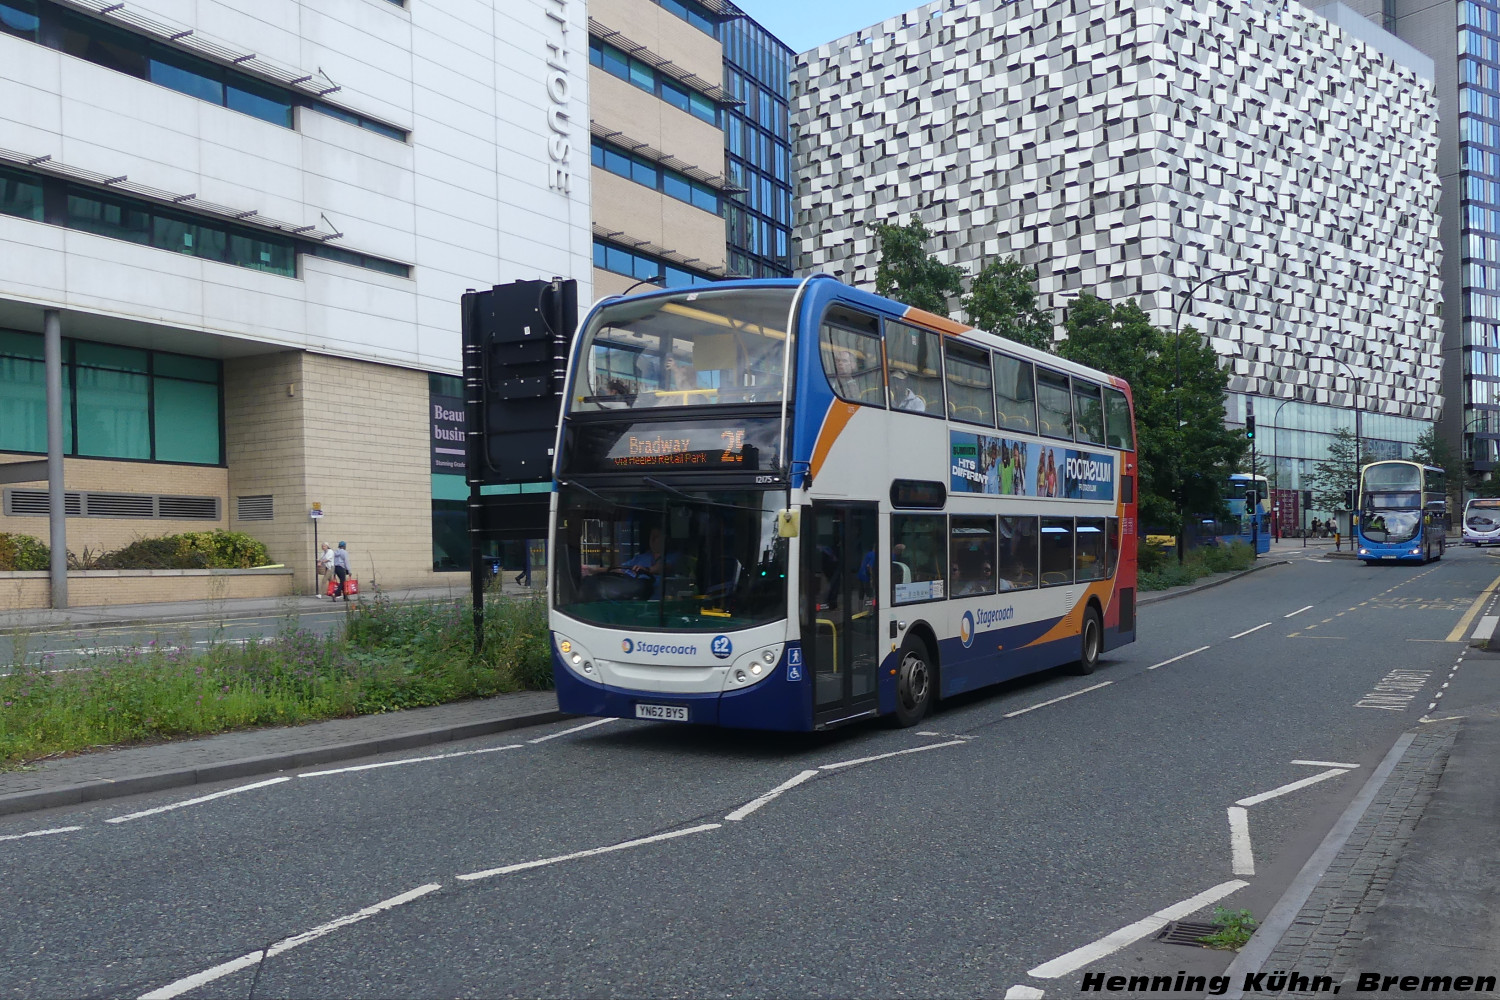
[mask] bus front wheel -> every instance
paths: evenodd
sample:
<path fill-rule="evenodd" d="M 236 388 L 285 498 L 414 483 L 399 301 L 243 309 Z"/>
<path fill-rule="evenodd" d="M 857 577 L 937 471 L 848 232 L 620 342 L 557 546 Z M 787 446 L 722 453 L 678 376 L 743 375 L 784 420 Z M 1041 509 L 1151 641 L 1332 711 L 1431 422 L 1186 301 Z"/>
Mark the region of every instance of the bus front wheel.
<path fill-rule="evenodd" d="M 924 641 L 916 636 L 909 636 L 903 646 L 900 655 L 897 683 L 896 712 L 895 716 L 897 724 L 902 727 L 912 726 L 925 717 L 933 701 L 936 676 L 930 654 Z"/>
<path fill-rule="evenodd" d="M 1103 639 L 1102 624 L 1098 610 L 1091 605 L 1085 611 L 1080 634 L 1080 658 L 1074 665 L 1074 673 L 1081 675 L 1091 674 L 1097 669 L 1102 651 Z"/>

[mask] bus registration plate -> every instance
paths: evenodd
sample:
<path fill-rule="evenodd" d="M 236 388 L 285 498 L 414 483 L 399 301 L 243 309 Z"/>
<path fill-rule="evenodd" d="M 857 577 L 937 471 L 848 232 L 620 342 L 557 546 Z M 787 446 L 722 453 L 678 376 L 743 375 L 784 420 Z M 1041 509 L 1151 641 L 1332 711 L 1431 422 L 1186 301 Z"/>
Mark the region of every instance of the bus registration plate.
<path fill-rule="evenodd" d="M 636 704 L 635 709 L 636 718 L 663 721 L 675 721 L 688 722 L 688 708 L 684 706 L 677 706 L 642 704 Z"/>

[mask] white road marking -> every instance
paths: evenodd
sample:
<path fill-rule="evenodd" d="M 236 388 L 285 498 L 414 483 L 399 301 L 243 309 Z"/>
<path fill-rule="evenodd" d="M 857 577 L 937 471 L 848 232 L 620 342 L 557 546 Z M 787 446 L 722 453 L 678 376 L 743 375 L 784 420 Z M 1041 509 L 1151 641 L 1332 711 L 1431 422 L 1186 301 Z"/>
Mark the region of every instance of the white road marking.
<path fill-rule="evenodd" d="M 698 833 L 720 828 L 722 824 L 711 823 L 624 842 L 600 848 L 596 848 L 540 860 L 514 864 L 457 876 L 459 880 L 470 881 L 612 852 Z"/>
<path fill-rule="evenodd" d="M 893 752 L 840 762 L 821 766 L 820 770 L 832 770 L 875 761 L 877 760 L 939 748 L 965 744 L 966 740 L 957 739 L 946 742 L 926 745 Z"/>
<path fill-rule="evenodd" d="M 818 774 L 816 769 L 802 771 L 796 776 L 730 813 L 724 819 L 728 821 L 740 821 L 761 807 L 778 797 L 786 791 L 804 782 Z"/>
<path fill-rule="evenodd" d="M 1117 930 L 1098 940 L 1029 970 L 1030 976 L 1046 979 L 1058 978 L 1111 954 L 1159 930 L 1171 921 L 1184 917 L 1249 885 L 1246 881 L 1237 879 L 1223 883 Z"/>
<path fill-rule="evenodd" d="M 24 834 L 0 836 L 0 841 L 9 841 L 41 836 L 51 835 L 77 831 L 83 828 L 80 826 L 71 826 L 67 827 L 47 829 L 29 832 Z"/>
<path fill-rule="evenodd" d="M 1231 836 L 1232 858 L 1232 873 L 1238 875 L 1253 875 L 1255 872 L 1252 847 L 1249 834 L 1247 809 L 1237 806 L 1232 806 L 1227 809 Z"/>
<path fill-rule="evenodd" d="M 1146 668 L 1150 671 L 1176 662 L 1211 648 L 1210 646 L 1206 645 L 1163 661 Z"/>
<path fill-rule="evenodd" d="M 1264 628 L 1269 627 L 1272 623 L 1268 622 L 1234 635 L 1229 638 L 1234 639 L 1239 638 Z"/>
<path fill-rule="evenodd" d="M 1290 761 L 1291 764 L 1313 766 L 1329 768 L 1356 769 L 1361 765 L 1349 763 L 1332 762 L 1298 759 Z"/>
<path fill-rule="evenodd" d="M 1237 800 L 1236 805 L 1246 807 L 1252 806 L 1309 786 L 1347 773 L 1347 769 L 1341 768 L 1334 768 L 1301 780 L 1287 784 L 1257 795 Z"/>
<path fill-rule="evenodd" d="M 1493 634 L 1497 624 L 1500 624 L 1500 616 L 1493 616 L 1487 615 L 1480 617 L 1478 624 L 1470 637 L 1472 639 L 1483 639 L 1488 640 Z"/>
<path fill-rule="evenodd" d="M 1006 1000 L 1041 1000 L 1045 995 L 1044 991 L 1025 985 L 1015 985 L 1008 989 L 1005 995 Z"/>
<path fill-rule="evenodd" d="M 142 995 L 141 1000 L 169 1000 L 206 984 L 280 954 L 330 933 L 416 899 L 441 888 L 440 883 L 431 883 L 393 897 L 351 914 L 339 918 L 297 935 L 275 942 L 266 949 L 253 952 Z"/>
<path fill-rule="evenodd" d="M 1311 609 L 1314 605 L 1309 605 L 1304 607 L 1283 616 L 1283 618 L 1289 618 Z"/>
<path fill-rule="evenodd" d="M 403 765 L 412 763 L 433 761 L 524 748 L 520 743 L 503 746 L 435 755 L 333 769 L 300 773 L 298 777 L 306 778 L 333 775 Z"/>
<path fill-rule="evenodd" d="M 186 807 L 195 805 L 240 793 L 290 781 L 289 777 L 283 776 L 225 790 L 207 795 L 125 815 L 106 819 L 106 823 L 117 824 Z"/>
<path fill-rule="evenodd" d="M 1011 718 L 1036 710 L 1111 685 L 1113 681 L 1106 681 L 1087 688 L 1022 709 L 1007 713 L 1002 717 Z"/>
<path fill-rule="evenodd" d="M 604 718 L 532 740 L 527 741 L 531 744 L 535 744 L 617 721 L 613 718 Z"/>

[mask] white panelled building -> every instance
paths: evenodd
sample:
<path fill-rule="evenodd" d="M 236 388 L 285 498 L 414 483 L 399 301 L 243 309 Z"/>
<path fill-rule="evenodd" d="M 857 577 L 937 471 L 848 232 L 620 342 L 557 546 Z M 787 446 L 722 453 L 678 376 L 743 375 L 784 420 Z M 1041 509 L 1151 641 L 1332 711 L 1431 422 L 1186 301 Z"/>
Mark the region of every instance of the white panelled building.
<path fill-rule="evenodd" d="M 1276 456 L 1279 486 L 1299 488 L 1339 428 L 1354 429 L 1356 409 L 1373 453 L 1402 455 L 1442 411 L 1438 135 L 1431 60 L 1364 21 L 1358 38 L 1322 15 L 1279 0 L 974 0 L 932 3 L 801 55 L 794 83 L 799 267 L 871 286 L 879 254 L 869 224 L 918 217 L 938 236 L 937 256 L 975 272 L 982 260 L 1013 255 L 1039 272 L 1039 293 L 1061 322 L 1069 300 L 1086 289 L 1113 300 L 1135 297 L 1158 325 L 1171 330 L 1177 317 L 1207 334 L 1233 379 L 1229 423 L 1242 422 L 1246 395 L 1255 395 L 1261 453 Z"/>
<path fill-rule="evenodd" d="M 70 548 L 108 548 L 137 536 L 222 526 L 255 534 L 306 583 L 313 549 L 310 505 L 322 504 L 322 539 L 349 541 L 358 575 L 392 585 L 421 583 L 433 574 L 430 383 L 460 371 L 459 300 L 465 289 L 528 278 L 576 277 L 582 303 L 592 297 L 588 99 L 588 23 L 583 0 L 459 0 L 442 4 L 363 0 L 0 0 L 0 462 L 34 458 L 46 448 L 42 334 L 50 313 L 62 324 Z M 7 486 L 0 529 L 47 538 L 44 485 Z M 91 514 L 105 493 L 118 497 L 108 518 Z"/>

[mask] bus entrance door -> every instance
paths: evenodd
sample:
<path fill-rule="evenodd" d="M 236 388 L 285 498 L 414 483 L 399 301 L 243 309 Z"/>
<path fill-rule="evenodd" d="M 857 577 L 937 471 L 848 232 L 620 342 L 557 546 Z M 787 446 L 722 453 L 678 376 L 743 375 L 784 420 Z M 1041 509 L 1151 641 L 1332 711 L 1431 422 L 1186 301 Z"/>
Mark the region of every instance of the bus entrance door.
<path fill-rule="evenodd" d="M 878 506 L 873 503 L 815 503 L 803 522 L 814 530 L 804 533 L 802 581 L 802 636 L 814 683 L 814 722 L 818 727 L 875 712 L 879 653 L 878 612 L 881 574 L 878 553 Z"/>

